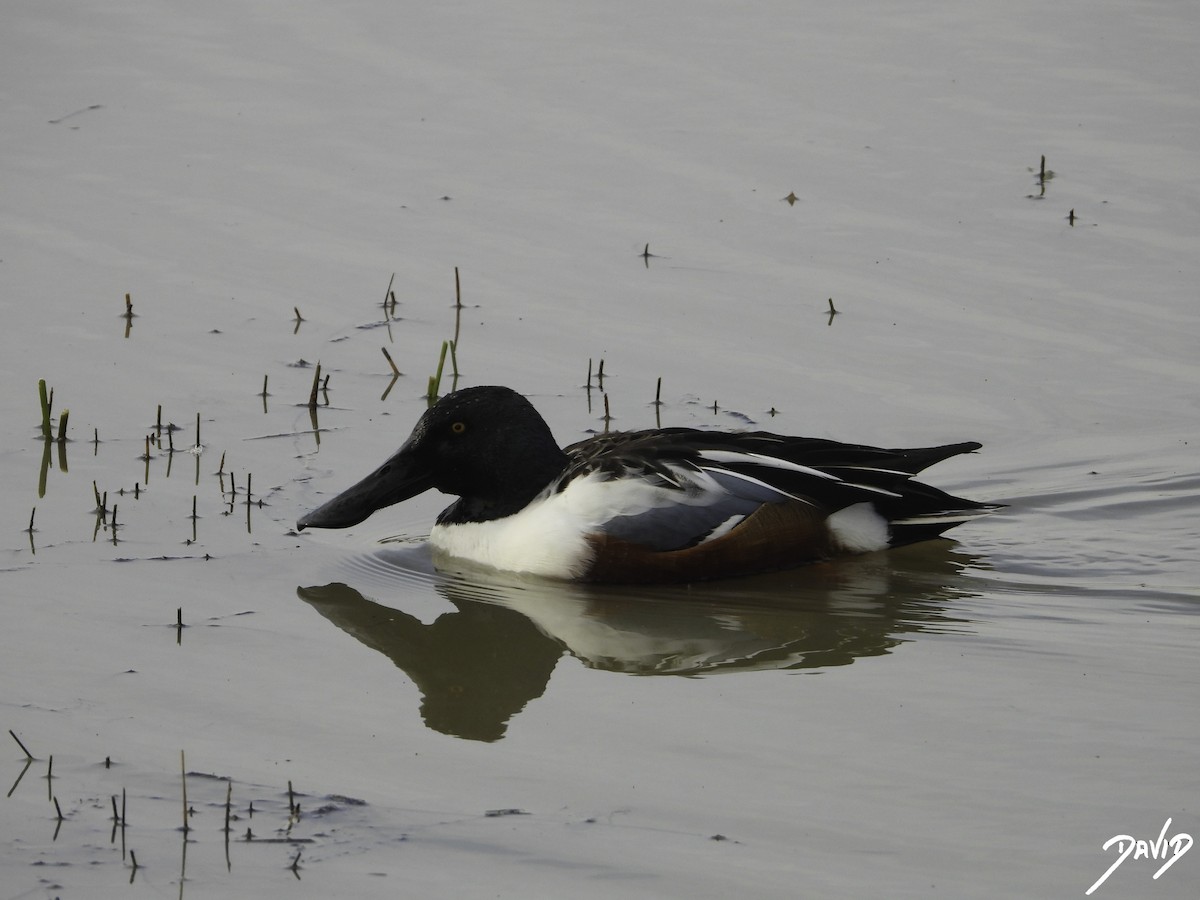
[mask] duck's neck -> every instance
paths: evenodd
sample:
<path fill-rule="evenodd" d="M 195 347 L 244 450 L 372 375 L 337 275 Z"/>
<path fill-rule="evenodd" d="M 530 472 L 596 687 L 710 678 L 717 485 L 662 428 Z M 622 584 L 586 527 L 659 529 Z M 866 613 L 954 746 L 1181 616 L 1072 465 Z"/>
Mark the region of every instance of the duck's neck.
<path fill-rule="evenodd" d="M 522 510 L 562 474 L 569 458 L 555 443 L 548 443 L 535 448 L 526 447 L 523 453 L 508 466 L 495 465 L 487 490 L 478 490 L 462 496 L 438 516 L 437 525 L 448 525 L 491 521 L 508 517 Z"/>

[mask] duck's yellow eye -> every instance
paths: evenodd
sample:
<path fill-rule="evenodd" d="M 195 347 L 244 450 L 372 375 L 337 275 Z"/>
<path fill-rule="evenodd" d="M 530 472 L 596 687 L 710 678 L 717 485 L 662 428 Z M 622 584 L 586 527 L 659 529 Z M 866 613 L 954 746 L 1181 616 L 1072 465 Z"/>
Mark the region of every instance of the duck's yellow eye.
<path fill-rule="evenodd" d="M 455 421 L 451 426 L 451 431 L 455 434 L 463 434 L 466 430 L 466 424 L 461 421 Z"/>

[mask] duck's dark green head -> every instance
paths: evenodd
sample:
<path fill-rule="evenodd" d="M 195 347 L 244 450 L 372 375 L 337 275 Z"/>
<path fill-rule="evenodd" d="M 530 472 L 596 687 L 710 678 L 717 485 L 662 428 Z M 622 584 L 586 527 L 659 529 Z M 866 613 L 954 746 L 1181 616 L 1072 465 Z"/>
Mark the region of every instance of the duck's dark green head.
<path fill-rule="evenodd" d="M 446 395 L 422 415 L 410 436 L 396 453 L 374 472 L 298 521 L 296 527 L 345 528 L 361 523 L 375 511 L 411 498 L 431 488 L 463 498 L 443 516 L 453 513 L 457 521 L 492 519 L 518 511 L 562 470 L 566 460 L 542 417 L 523 396 L 503 386 L 471 387 Z"/>

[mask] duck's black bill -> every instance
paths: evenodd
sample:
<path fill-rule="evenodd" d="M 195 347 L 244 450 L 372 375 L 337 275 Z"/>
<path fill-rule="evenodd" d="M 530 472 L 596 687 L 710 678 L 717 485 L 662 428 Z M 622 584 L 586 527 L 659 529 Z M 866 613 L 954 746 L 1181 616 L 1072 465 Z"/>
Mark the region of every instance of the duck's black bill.
<path fill-rule="evenodd" d="M 402 449 L 374 472 L 353 486 L 297 521 L 297 528 L 347 528 L 359 524 L 376 511 L 414 497 L 433 486 L 431 476 L 415 467 L 411 456 Z"/>

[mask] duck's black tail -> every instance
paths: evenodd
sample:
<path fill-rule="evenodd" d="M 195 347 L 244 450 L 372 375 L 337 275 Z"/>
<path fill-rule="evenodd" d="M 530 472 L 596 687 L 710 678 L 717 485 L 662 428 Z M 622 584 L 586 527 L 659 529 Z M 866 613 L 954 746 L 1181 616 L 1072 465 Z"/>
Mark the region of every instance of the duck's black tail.
<path fill-rule="evenodd" d="M 889 520 L 891 531 L 890 545 L 899 546 L 935 538 L 950 528 L 1001 509 L 1003 505 L 982 503 L 952 495 L 946 492 L 914 480 L 908 480 L 901 485 L 892 487 L 901 495 L 895 498 L 885 498 L 875 502 L 876 508 Z M 892 450 L 898 466 L 915 475 L 926 468 L 951 457 L 980 449 L 981 445 L 975 441 L 925 448 Z"/>
<path fill-rule="evenodd" d="M 931 539 L 960 524 L 989 514 L 1004 507 L 1002 504 L 986 504 L 954 496 L 940 490 L 912 480 L 906 484 L 903 497 L 875 502 L 875 506 L 890 522 L 890 545 L 894 547 Z"/>
<path fill-rule="evenodd" d="M 890 480 L 886 486 L 899 496 L 873 500 L 873 505 L 890 522 L 890 546 L 899 546 L 936 538 L 950 528 L 1000 509 L 1002 505 L 983 503 L 955 496 L 915 480 Z M 933 447 L 889 450 L 888 468 L 912 475 L 948 458 L 980 449 L 982 445 L 973 441 Z"/>

